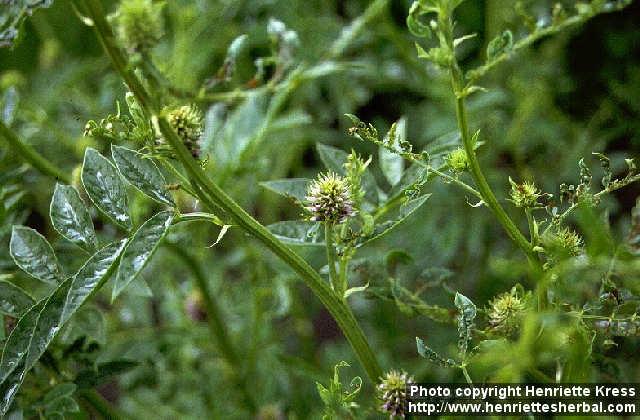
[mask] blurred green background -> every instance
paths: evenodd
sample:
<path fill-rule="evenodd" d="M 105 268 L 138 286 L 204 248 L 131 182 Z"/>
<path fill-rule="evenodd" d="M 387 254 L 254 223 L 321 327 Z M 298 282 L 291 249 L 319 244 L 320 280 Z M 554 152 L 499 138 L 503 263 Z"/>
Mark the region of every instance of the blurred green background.
<path fill-rule="evenodd" d="M 156 65 L 178 89 L 194 90 L 215 77 L 234 38 L 247 33 L 247 43 L 237 58 L 234 76 L 211 89 L 211 98 L 195 101 L 207 113 L 203 153 L 210 160 L 204 169 L 263 224 L 298 218 L 303 210 L 259 186 L 259 182 L 288 177 L 313 177 L 323 169 L 314 146 L 318 142 L 374 156 L 373 171 L 381 187 L 387 184 L 377 164 L 377 149 L 347 136 L 347 112 L 374 124 L 382 133 L 401 116 L 407 119 L 409 140 L 418 151 L 456 131 L 454 108 L 448 78 L 416 57 L 414 40 L 404 25 L 410 1 L 389 0 L 342 54 L 336 65 L 305 79 L 292 78 L 298 66 L 322 63 L 342 30 L 365 11 L 369 1 L 264 0 L 242 1 L 171 0 L 164 3 L 165 36 L 151 54 Z M 583 156 L 596 173 L 599 165 L 591 152 L 606 152 L 614 162 L 614 174 L 623 171 L 622 157 L 637 157 L 640 144 L 640 5 L 637 1 L 623 11 L 599 16 L 584 25 L 542 40 L 510 59 L 480 83 L 489 90 L 468 100 L 472 129 L 481 129 L 485 144 L 479 151 L 480 162 L 500 199 L 507 197 L 508 179 L 534 179 L 543 190 L 557 195 L 559 183 L 578 181 L 577 161 Z M 170 246 L 163 247 L 143 276 L 148 288 L 141 282 L 113 304 L 102 296 L 76 320 L 51 351 L 62 355 L 78 335 L 88 335 L 73 365 L 123 359 L 139 361 L 135 367 L 100 384 L 100 393 L 135 418 L 247 418 L 241 401 L 227 381 L 229 366 L 221 359 L 193 305 L 198 306 L 192 275 Z M 235 228 L 214 248 L 217 229 L 194 226 L 177 230 L 168 238 L 196 258 L 221 303 L 228 328 L 243 354 L 244 366 L 255 387 L 263 418 L 316 418 L 323 409 L 314 382 L 327 383 L 334 365 L 343 359 L 353 366 L 343 370 L 346 382 L 362 372 L 331 317 L 302 283 L 264 248 Z M 70 173 L 80 164 L 87 145 L 107 153 L 109 143 L 83 136 L 84 123 L 114 113 L 116 101 L 123 105 L 126 88 L 113 71 L 90 27 L 84 26 L 67 1 L 60 0 L 27 20 L 13 49 L 0 49 L 0 95 L 4 120 L 43 155 Z M 434 194 L 425 206 L 390 235 L 363 248 L 351 285 L 385 286 L 391 276 L 409 290 L 421 290 L 424 301 L 452 309 L 452 290 L 462 292 L 483 308 L 492 297 L 521 282 L 528 289 L 524 259 L 486 208 L 471 208 L 464 193 L 436 179 L 423 188 Z M 394 301 L 360 293 L 350 301 L 384 367 L 405 369 L 421 381 L 462 381 L 459 371 L 432 366 L 416 355 L 415 336 L 421 336 L 443 354 L 453 353 L 457 335 L 454 324 L 437 323 L 400 307 Z M 57 240 L 47 218 L 54 182 L 32 170 L 20 170 L 22 161 L 3 145 L 0 154 L 0 181 L 23 192 L 17 205 L 2 218 L 0 271 L 34 291 L 38 286 L 17 271 L 7 252 L 11 223 L 23 223 L 45 234 L 72 267 L 82 252 Z M 507 28 L 518 38 L 524 29 L 520 8 L 544 23 L 556 2 L 526 0 L 518 7 L 506 0 L 466 0 L 456 12 L 459 31 L 478 35 L 464 44 L 460 60 L 467 69 L 483 62 L 486 43 Z M 299 37 L 283 59 L 285 76 L 275 89 L 253 89 L 256 59 L 270 55 L 273 47 L 267 31 L 270 18 L 280 20 Z M 637 350 L 638 338 L 627 337 L 605 353 L 612 366 L 590 376 L 625 381 L 640 381 L 639 365 L 631 360 Z M 640 186 L 632 185 L 605 199 L 614 238 L 625 239 Z M 259 147 L 241 159 L 227 148 L 257 134 L 264 137 Z M 39 395 L 42 385 L 38 368 L 22 391 L 26 401 Z M 134 220 L 139 223 L 151 213 L 151 203 L 135 195 Z M 316 267 L 324 265 L 324 250 L 310 247 L 297 249 Z M 368 410 L 372 409 L 373 386 L 366 382 L 358 401 Z M 111 226 L 96 225 L 105 238 L 116 235 Z M 198 209 L 198 204 L 184 197 L 182 209 Z M 230 98 L 219 92 L 245 92 Z M 267 77 L 278 71 L 266 66 Z M 112 11 L 116 2 L 103 2 Z M 516 220 L 525 229 L 525 217 Z"/>

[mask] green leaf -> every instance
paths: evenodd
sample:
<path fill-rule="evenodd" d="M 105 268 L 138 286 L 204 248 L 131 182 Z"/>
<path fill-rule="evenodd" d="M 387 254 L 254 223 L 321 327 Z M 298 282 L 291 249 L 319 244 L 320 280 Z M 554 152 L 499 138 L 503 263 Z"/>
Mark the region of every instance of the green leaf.
<path fill-rule="evenodd" d="M 424 341 L 420 338 L 416 337 L 417 350 L 420 356 L 435 364 L 445 367 L 454 367 L 458 364 L 452 359 L 446 359 L 440 355 L 435 351 L 429 347 L 425 345 Z"/>
<path fill-rule="evenodd" d="M 431 194 L 426 194 L 417 198 L 407 201 L 401 208 L 396 218 L 385 222 L 376 224 L 371 234 L 360 238 L 355 246 L 360 247 L 385 235 L 397 227 L 402 223 L 427 201 Z"/>
<path fill-rule="evenodd" d="M 10 242 L 10 252 L 13 259 L 18 267 L 28 274 L 46 283 L 53 284 L 59 283 L 63 278 L 63 273 L 52 248 L 48 241 L 38 232 L 30 228 L 23 226 L 14 226 L 12 230 L 12 234 Z"/>
<path fill-rule="evenodd" d="M 324 246 L 324 229 L 319 222 L 305 221 L 282 221 L 266 226 L 279 240 L 289 245 L 310 246 Z"/>
<path fill-rule="evenodd" d="M 92 256 L 79 270 L 74 276 L 71 285 L 70 289 L 65 301 L 64 310 L 61 317 L 64 324 L 81 306 L 89 297 L 97 291 L 100 287 L 110 276 L 115 267 L 116 263 L 127 243 L 126 239 L 121 241 L 112 243 L 106 246 Z"/>
<path fill-rule="evenodd" d="M 39 314 L 46 302 L 46 298 L 29 309 L 18 321 L 5 343 L 0 364 L 0 384 L 2 384 L 23 361 L 29 347 L 33 333 L 37 323 Z M 3 396 L 4 387 L 0 387 L 0 396 Z"/>
<path fill-rule="evenodd" d="M 112 300 L 116 298 L 138 275 L 150 260 L 167 231 L 170 226 L 173 219 L 174 213 L 170 211 L 164 211 L 155 215 L 148 220 L 136 231 L 127 244 L 124 250 L 115 281 L 112 294 Z"/>
<path fill-rule="evenodd" d="M 124 244 L 123 242 L 110 244 L 89 258 L 76 274 L 63 282 L 49 297 L 42 300 L 28 311 L 18 322 L 5 346 L 2 359 L 0 363 L 2 384 L 0 388 L 0 414 L 5 414 L 9 408 L 28 371 L 32 368 L 67 321 L 80 307 L 85 300 L 99 289 L 110 276 Z"/>
<path fill-rule="evenodd" d="M 12 46 L 18 35 L 21 24 L 26 17 L 31 16 L 34 11 L 39 8 L 48 8 L 53 2 L 53 0 L 12 0 L 12 1 L 2 1 L 2 11 L 0 14 L 0 47 Z"/>
<path fill-rule="evenodd" d="M 146 158 L 140 153 L 120 146 L 112 145 L 112 155 L 117 168 L 123 177 L 132 185 L 141 192 L 159 203 L 173 206 L 175 204 L 171 196 L 165 187 L 166 182 L 162 174 L 152 159 Z"/>
<path fill-rule="evenodd" d="M 463 358 L 465 357 L 468 349 L 468 345 L 472 338 L 472 331 L 477 311 L 475 304 L 465 296 L 459 293 L 456 293 L 454 303 L 459 312 L 458 319 L 458 326 L 459 340 L 458 345 L 460 353 Z"/>
<path fill-rule="evenodd" d="M 309 184 L 311 180 L 304 178 L 295 178 L 291 179 L 286 179 L 261 182 L 260 185 L 267 189 L 283 196 L 303 202 L 306 200 L 307 190 Z"/>
<path fill-rule="evenodd" d="M 80 372 L 77 376 L 74 381 L 77 385 L 83 388 L 92 388 L 100 385 L 108 380 L 112 377 L 129 371 L 140 365 L 139 362 L 131 360 L 122 359 L 120 360 L 115 360 L 104 363 L 98 364 L 96 369 L 87 369 Z"/>
<path fill-rule="evenodd" d="M 0 313 L 3 314 L 18 318 L 21 316 L 35 304 L 35 300 L 23 290 L 14 284 L 0 279 Z"/>
<path fill-rule="evenodd" d="M 342 150 L 337 148 L 320 143 L 317 143 L 317 149 L 320 159 L 328 170 L 342 176 L 346 176 L 346 171 L 344 167 L 344 163 L 347 162 L 348 154 Z M 374 178 L 370 171 L 366 170 L 362 177 L 362 187 L 365 192 L 365 199 L 371 203 L 377 204 L 378 200 L 378 187 Z"/>
<path fill-rule="evenodd" d="M 342 150 L 337 148 L 320 143 L 317 143 L 317 151 L 322 162 L 328 170 L 335 172 L 336 174 L 343 175 L 347 174 L 343 165 L 347 160 L 348 154 Z"/>
<path fill-rule="evenodd" d="M 128 211 L 128 205 L 125 185 L 115 167 L 110 161 L 95 150 L 91 148 L 87 148 L 85 153 L 81 178 L 85 189 L 88 195 L 98 209 L 117 224 L 128 230 L 131 228 L 131 221 Z"/>
<path fill-rule="evenodd" d="M 56 184 L 52 200 L 50 206 L 50 216 L 54 229 L 64 237 L 70 241 L 79 245 L 85 249 L 93 251 L 96 247 L 97 241 L 91 217 L 86 206 L 82 201 L 78 193 L 74 187 L 60 184 Z"/>
<path fill-rule="evenodd" d="M 46 405 L 50 404 L 61 398 L 67 397 L 71 397 L 75 392 L 77 388 L 76 384 L 70 383 L 60 383 L 62 384 L 55 385 L 44 397 L 42 401 L 43 404 Z"/>
<path fill-rule="evenodd" d="M 379 146 L 379 152 L 380 166 L 383 174 L 391 186 L 395 186 L 401 179 L 404 171 L 404 159 L 396 153 L 394 153 L 382 146 Z M 402 143 L 406 142 L 406 118 L 402 118 L 395 123 L 394 123 L 384 139 L 385 144 L 394 149 L 399 150 Z"/>

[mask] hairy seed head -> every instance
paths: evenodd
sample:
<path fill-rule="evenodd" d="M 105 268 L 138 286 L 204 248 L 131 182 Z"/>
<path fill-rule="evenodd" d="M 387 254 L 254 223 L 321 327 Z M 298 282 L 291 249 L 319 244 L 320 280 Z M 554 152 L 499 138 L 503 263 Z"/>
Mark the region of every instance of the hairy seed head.
<path fill-rule="evenodd" d="M 405 418 L 406 386 L 414 383 L 413 377 L 409 376 L 406 372 L 402 371 L 391 370 L 384 375 L 377 387 L 377 391 L 378 397 L 381 402 L 380 410 L 389 414 L 390 420 L 396 417 Z"/>
<path fill-rule="evenodd" d="M 200 157 L 200 148 L 199 141 L 202 135 L 204 126 L 203 121 L 203 114 L 197 106 L 193 105 L 186 105 L 168 110 L 166 114 L 169 123 L 195 158 Z"/>
<path fill-rule="evenodd" d="M 133 52 L 143 52 L 152 48 L 163 35 L 163 25 L 161 13 L 162 6 L 154 3 L 150 0 L 123 0 L 117 10 L 113 17 L 116 28 L 116 32 L 118 37 L 127 50 Z"/>
<path fill-rule="evenodd" d="M 349 184 L 344 178 L 339 176 L 332 172 L 319 175 L 317 179 L 312 182 L 308 188 L 306 199 L 307 204 L 306 209 L 310 214 L 313 221 L 320 221 L 334 223 L 341 223 L 355 214 L 354 205 L 351 197 L 351 193 Z"/>
<path fill-rule="evenodd" d="M 454 150 L 447 155 L 446 161 L 451 170 L 455 172 L 463 172 L 467 170 L 469 165 L 466 152 L 463 148 L 459 148 Z"/>
<path fill-rule="evenodd" d="M 538 204 L 537 201 L 541 194 L 533 182 L 524 181 L 524 183 L 518 184 L 509 178 L 509 181 L 511 185 L 511 200 L 516 207 L 526 208 L 530 208 L 534 207 Z"/>
<path fill-rule="evenodd" d="M 506 335 L 510 335 L 514 333 L 519 326 L 523 315 L 527 308 L 527 303 L 525 299 L 519 295 L 515 287 L 510 291 L 497 296 L 490 302 L 490 306 L 488 314 L 488 320 L 491 327 L 494 331 Z"/>

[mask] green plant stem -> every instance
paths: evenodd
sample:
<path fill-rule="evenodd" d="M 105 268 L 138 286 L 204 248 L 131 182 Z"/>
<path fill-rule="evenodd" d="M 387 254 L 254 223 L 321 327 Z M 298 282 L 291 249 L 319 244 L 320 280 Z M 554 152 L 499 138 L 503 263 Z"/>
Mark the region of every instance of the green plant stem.
<path fill-rule="evenodd" d="M 207 323 L 211 336 L 216 342 L 220 351 L 224 357 L 232 367 L 233 375 L 238 389 L 242 394 L 245 401 L 252 412 L 256 412 L 257 406 L 255 402 L 242 367 L 241 359 L 229 338 L 221 310 L 211 291 L 206 277 L 200 265 L 196 259 L 181 246 L 171 243 L 165 244 L 181 259 L 191 272 L 202 297 L 207 317 Z"/>
<path fill-rule="evenodd" d="M 28 163 L 44 175 L 50 176 L 59 180 L 67 184 L 71 184 L 71 177 L 42 156 L 31 146 L 21 141 L 18 137 L 4 122 L 0 120 L 0 138 L 3 138 L 10 147 L 15 151 Z"/>
<path fill-rule="evenodd" d="M 530 245 L 535 246 L 537 242 L 537 236 L 535 230 L 535 221 L 533 217 L 532 210 L 533 209 L 527 208 L 525 212 L 527 219 L 529 229 L 530 239 Z"/>
<path fill-rule="evenodd" d="M 344 294 L 336 269 L 336 259 L 334 243 L 333 238 L 333 223 L 326 222 L 324 226 L 325 234 L 325 243 L 328 267 L 329 271 L 330 280 L 333 288 L 336 293 L 340 296 Z"/>
<path fill-rule="evenodd" d="M 126 419 L 127 417 L 120 412 L 101 396 L 98 392 L 93 389 L 78 389 L 77 394 L 81 400 L 94 409 L 95 412 L 105 420 Z"/>
<path fill-rule="evenodd" d="M 473 385 L 473 382 L 466 368 L 466 365 L 462 365 L 461 368 L 463 374 L 468 384 Z"/>
<path fill-rule="evenodd" d="M 331 314 L 339 325 L 371 381 L 375 384 L 382 373 L 376 358 L 352 312 L 343 300 L 339 299 L 328 284 L 322 278 L 305 260 L 275 237 L 271 232 L 252 217 L 218 186 L 209 179 L 173 130 L 164 116 L 160 114 L 157 102 L 147 91 L 127 63 L 116 44 L 112 30 L 106 20 L 99 0 L 81 0 L 89 16 L 92 20 L 98 37 L 116 69 L 140 103 L 155 120 L 164 138 L 173 148 L 193 184 L 197 186 L 198 198 L 209 208 L 221 207 L 236 223 L 241 228 L 261 242 L 295 271 L 302 278 Z"/>
<path fill-rule="evenodd" d="M 467 116 L 464 98 L 456 96 L 456 116 L 464 148 L 466 152 L 471 174 L 481 195 L 483 200 L 492 211 L 509 236 L 525 253 L 529 259 L 535 260 L 535 255 L 530 244 L 507 214 L 503 207 L 501 206 L 486 179 L 482 171 L 476 154 L 474 148 L 474 141 L 469 131 L 467 120 Z M 455 93 L 460 92 L 461 82 L 458 69 L 454 68 L 452 71 L 452 84 Z M 453 67 L 457 67 L 456 63 Z"/>

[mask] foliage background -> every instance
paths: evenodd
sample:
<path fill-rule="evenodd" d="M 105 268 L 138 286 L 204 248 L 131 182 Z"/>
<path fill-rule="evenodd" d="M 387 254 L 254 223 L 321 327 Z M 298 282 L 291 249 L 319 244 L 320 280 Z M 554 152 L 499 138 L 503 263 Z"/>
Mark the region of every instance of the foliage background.
<path fill-rule="evenodd" d="M 346 51 L 338 71 L 285 86 L 292 91 L 273 119 L 262 126 L 274 105 L 272 93 L 256 95 L 247 100 L 199 101 L 201 108 L 209 109 L 203 149 L 211 160 L 205 169 L 264 224 L 299 217 L 301 209 L 258 186 L 260 181 L 290 177 L 312 177 L 323 168 L 314 149 L 316 141 L 376 156 L 377 149 L 346 136 L 348 112 L 375 124 L 381 132 L 402 115 L 407 119 L 408 137 L 417 150 L 457 129 L 448 79 L 418 59 L 404 21 L 411 2 L 395 0 L 372 22 Z M 599 16 L 582 26 L 541 41 L 512 58 L 482 83 L 490 92 L 470 98 L 471 121 L 488 143 L 478 152 L 491 184 L 505 199 L 508 188 L 507 178 L 532 179 L 546 191 L 557 193 L 560 182 L 577 182 L 577 160 L 596 151 L 605 152 L 617 163 L 622 156 L 636 157 L 640 146 L 640 5 L 636 2 L 622 12 Z M 169 239 L 194 254 L 223 307 L 227 325 L 240 348 L 265 418 L 308 418 L 322 412 L 314 381 L 327 382 L 337 361 L 349 361 L 353 368 L 343 369 L 346 378 L 363 374 L 333 321 L 307 289 L 278 260 L 236 228 L 219 245 L 209 248 L 218 231 L 195 227 L 177 230 Z M 99 392 L 134 417 L 235 418 L 243 406 L 225 379 L 228 369 L 207 334 L 206 324 L 193 319 L 185 308 L 194 295 L 193 275 L 169 247 L 163 247 L 143 276 L 152 293 L 139 284 L 112 305 L 106 296 L 83 312 L 86 324 L 75 327 L 97 344 L 85 357 L 106 360 L 130 359 L 141 362 L 135 368 L 104 383 Z M 125 88 L 114 73 L 90 29 L 77 20 L 66 1 L 56 1 L 51 8 L 37 11 L 27 22 L 14 49 L 0 49 L 0 94 L 3 99 L 3 117 L 37 150 L 70 173 L 80 164 L 87 145 L 107 153 L 110 144 L 82 136 L 85 121 L 113 113 L 116 100 L 124 105 Z M 426 205 L 391 235 L 366 247 L 362 255 L 390 267 L 357 278 L 353 285 L 384 286 L 391 275 L 412 291 L 421 288 L 424 301 L 453 309 L 451 290 L 459 290 L 483 308 L 493 296 L 521 283 L 528 288 L 525 261 L 486 208 L 472 208 L 463 193 L 436 179 L 424 187 L 434 194 Z M 249 46 L 241 53 L 233 80 L 224 88 L 245 87 L 255 72 L 253 59 L 269 54 L 268 20 L 273 16 L 298 33 L 300 43 L 291 65 L 320 62 L 344 27 L 363 12 L 368 1 L 222 1 L 174 0 L 164 5 L 166 34 L 153 53 L 155 64 L 181 89 L 195 89 L 222 65 L 229 42 L 242 33 L 248 34 Z M 455 326 L 404 313 L 395 302 L 357 295 L 350 301 L 384 367 L 406 369 L 420 381 L 463 381 L 458 371 L 431 366 L 417 356 L 414 337 L 419 335 L 444 354 L 452 353 L 457 335 Z M 22 166 L 18 157 L 4 147 L 0 152 L 3 187 L 15 186 L 24 193 L 14 211 L 2 219 L 0 270 L 32 291 L 38 286 L 17 271 L 8 254 L 10 225 L 21 221 L 56 241 L 47 216 L 54 182 L 31 170 L 11 173 Z M 517 34 L 522 25 L 511 2 L 499 0 L 467 0 L 457 11 L 459 29 L 479 35 L 466 43 L 461 60 L 466 67 L 482 62 L 487 42 L 507 27 Z M 639 339 L 627 336 L 608 349 L 585 379 L 640 380 L 639 365 L 633 358 Z M 640 191 L 634 184 L 605 199 L 613 235 L 622 242 L 629 231 L 631 210 Z M 263 127 L 266 131 L 260 149 L 243 161 L 214 154 L 217 142 L 236 144 Z M 303 248 L 298 250 L 317 267 L 324 265 L 323 249 Z M 143 221 L 151 210 L 149 202 L 135 196 L 135 222 Z M 72 265 L 80 251 L 59 240 L 54 246 Z M 550 1 L 524 1 L 525 6 L 545 20 Z M 372 408 L 373 386 L 366 383 L 358 400 L 363 407 Z M 72 341 L 72 330 L 52 350 L 60 353 Z M 36 395 L 41 384 L 34 377 L 23 398 Z M 445 274 L 444 287 L 426 274 L 437 270 Z M 381 186 L 386 182 L 375 162 L 373 170 Z M 116 233 L 107 225 L 98 228 L 107 237 Z M 198 205 L 185 199 L 184 209 Z M 487 374 L 478 367 L 478 380 Z"/>

